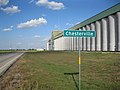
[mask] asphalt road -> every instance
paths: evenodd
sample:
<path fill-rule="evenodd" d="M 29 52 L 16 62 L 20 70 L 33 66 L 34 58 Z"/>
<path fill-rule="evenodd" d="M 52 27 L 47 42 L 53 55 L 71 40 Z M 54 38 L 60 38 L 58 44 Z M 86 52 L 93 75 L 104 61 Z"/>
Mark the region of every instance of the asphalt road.
<path fill-rule="evenodd" d="M 5 73 L 6 69 L 7 71 L 8 69 L 17 59 L 21 57 L 24 53 L 18 52 L 16 53 L 12 53 L 0 55 L 0 76 L 1 76 Z"/>

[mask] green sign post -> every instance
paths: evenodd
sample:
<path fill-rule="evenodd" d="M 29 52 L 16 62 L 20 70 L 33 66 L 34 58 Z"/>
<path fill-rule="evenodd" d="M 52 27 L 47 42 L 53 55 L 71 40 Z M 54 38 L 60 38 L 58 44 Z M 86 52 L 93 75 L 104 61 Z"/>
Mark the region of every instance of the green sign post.
<path fill-rule="evenodd" d="M 64 35 L 62 36 L 67 37 L 96 37 L 96 31 L 94 30 L 64 30 Z M 78 84 L 79 90 L 80 90 L 80 84 L 81 74 L 80 76 L 81 70 L 81 58 L 80 49 L 80 45 L 79 47 L 79 51 L 78 60 L 78 64 L 79 78 Z"/>
<path fill-rule="evenodd" d="M 92 30 L 64 30 L 64 37 L 95 37 L 96 36 L 96 32 Z"/>

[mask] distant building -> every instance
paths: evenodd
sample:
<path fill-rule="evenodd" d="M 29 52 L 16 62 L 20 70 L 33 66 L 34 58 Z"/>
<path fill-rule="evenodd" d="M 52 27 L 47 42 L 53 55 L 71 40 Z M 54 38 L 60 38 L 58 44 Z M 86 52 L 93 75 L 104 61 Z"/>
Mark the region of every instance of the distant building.
<path fill-rule="evenodd" d="M 44 49 L 35 49 L 38 51 L 44 51 Z"/>
<path fill-rule="evenodd" d="M 47 50 L 54 50 L 54 41 L 58 35 L 62 33 L 62 31 L 58 30 L 54 30 L 53 32 L 52 30 L 52 35 L 51 39 L 48 40 L 47 45 Z"/>
<path fill-rule="evenodd" d="M 53 50 L 52 43 L 52 39 L 49 39 L 47 43 L 47 50 Z"/>
<path fill-rule="evenodd" d="M 96 32 L 96 37 L 94 38 L 86 38 L 78 37 L 80 38 L 72 37 L 63 37 L 63 33 L 62 31 L 55 35 L 52 35 L 52 50 L 78 50 L 79 46 L 82 51 L 120 51 L 120 3 L 116 5 L 96 15 L 76 25 L 68 29 L 71 30 L 95 30 Z"/>

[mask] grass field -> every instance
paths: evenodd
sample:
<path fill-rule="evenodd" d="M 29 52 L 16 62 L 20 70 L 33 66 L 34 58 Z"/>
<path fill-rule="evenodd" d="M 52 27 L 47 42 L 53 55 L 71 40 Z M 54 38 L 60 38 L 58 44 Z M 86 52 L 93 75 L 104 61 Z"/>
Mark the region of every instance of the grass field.
<path fill-rule="evenodd" d="M 77 57 L 78 59 L 78 53 L 76 52 L 30 52 L 28 53 L 27 53 L 15 64 L 3 78 L 3 79 L 0 83 L 0 89 L 13 90 L 77 90 L 78 76 L 78 74 L 68 75 L 63 74 L 66 73 L 74 73 L 78 72 L 78 62 Z M 106 53 L 82 52 L 81 56 L 82 60 L 81 69 L 81 90 L 120 90 L 120 54 L 112 53 Z"/>
<path fill-rule="evenodd" d="M 4 54 L 16 52 L 15 50 L 0 50 L 0 54 Z"/>

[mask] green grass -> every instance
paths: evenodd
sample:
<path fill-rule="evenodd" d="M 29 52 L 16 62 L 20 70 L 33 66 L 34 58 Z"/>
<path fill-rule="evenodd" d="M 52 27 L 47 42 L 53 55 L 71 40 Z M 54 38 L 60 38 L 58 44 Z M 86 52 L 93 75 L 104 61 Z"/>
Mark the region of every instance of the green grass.
<path fill-rule="evenodd" d="M 74 80 L 73 77 L 70 75 L 64 75 L 64 73 L 71 73 L 78 72 L 78 53 L 76 52 L 54 52 L 50 51 L 52 52 L 30 52 L 25 54 L 19 61 L 16 65 L 19 66 L 16 71 L 15 73 L 19 73 L 20 75 L 20 80 L 21 80 L 19 84 L 20 84 L 19 88 L 15 88 L 15 90 L 59 90 L 77 90 L 76 83 L 78 83 L 78 75 L 74 75 Z M 90 52 L 86 53 L 87 52 L 82 52 L 81 57 L 82 61 L 81 68 L 81 90 L 120 90 L 120 54 L 118 53 L 103 53 L 99 52 L 99 53 Z"/>
<path fill-rule="evenodd" d="M 0 50 L 0 54 L 4 54 L 16 52 L 15 50 Z"/>
<path fill-rule="evenodd" d="M 29 83 L 36 82 L 35 88 L 37 88 L 37 90 L 75 90 L 76 88 L 73 81 L 71 76 L 67 76 L 63 74 L 69 72 L 76 72 L 77 70 L 77 65 L 75 60 L 77 57 L 77 55 L 76 54 L 74 58 L 72 55 L 73 55 L 72 53 L 62 52 L 37 52 L 39 53 L 35 52 L 37 53 L 27 53 L 24 58 L 26 61 L 27 62 L 23 64 L 24 67 L 22 68 L 26 71 L 24 72 L 27 72 L 25 76 L 31 75 L 29 77 Z M 26 85 L 26 87 L 30 87 L 28 86 Z"/>
<path fill-rule="evenodd" d="M 120 90 L 120 54 L 110 53 L 85 53 L 83 54 L 82 55 L 83 57 L 82 62 L 82 67 L 81 65 L 82 69 L 82 90 Z"/>

